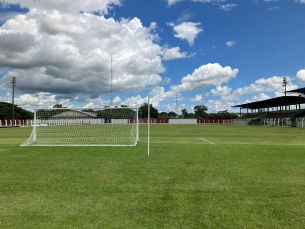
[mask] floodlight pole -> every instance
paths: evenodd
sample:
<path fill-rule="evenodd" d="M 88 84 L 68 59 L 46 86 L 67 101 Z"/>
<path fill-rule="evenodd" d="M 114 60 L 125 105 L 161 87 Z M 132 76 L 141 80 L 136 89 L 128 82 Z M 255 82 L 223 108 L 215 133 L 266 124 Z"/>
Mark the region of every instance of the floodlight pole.
<path fill-rule="evenodd" d="M 178 97 L 179 95 L 180 94 L 176 93 L 176 107 L 177 119 L 179 115 L 178 112 L 179 114 L 178 105 Z"/>
<path fill-rule="evenodd" d="M 113 74 L 112 59 L 112 55 L 111 57 L 111 95 L 110 104 L 111 108 L 113 104 Z"/>
<path fill-rule="evenodd" d="M 285 98 L 286 96 L 286 88 L 287 82 L 286 77 L 283 77 L 283 87 L 285 87 Z"/>
<path fill-rule="evenodd" d="M 148 95 L 148 157 L 150 154 L 150 99 Z"/>
<path fill-rule="evenodd" d="M 12 84 L 13 89 L 12 96 L 12 123 L 14 123 L 14 88 L 16 85 L 16 77 L 13 77 L 11 82 Z"/>
<path fill-rule="evenodd" d="M 287 82 L 286 77 L 283 77 L 283 87 L 285 87 L 285 98 L 286 96 L 286 88 Z M 285 106 L 285 110 L 287 110 L 287 106 Z"/>

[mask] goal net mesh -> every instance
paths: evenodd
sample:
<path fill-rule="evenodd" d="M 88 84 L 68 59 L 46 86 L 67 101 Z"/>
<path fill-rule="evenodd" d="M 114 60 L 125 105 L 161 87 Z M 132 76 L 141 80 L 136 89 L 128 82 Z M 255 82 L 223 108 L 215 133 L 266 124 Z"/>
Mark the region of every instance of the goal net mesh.
<path fill-rule="evenodd" d="M 138 112 L 137 108 L 112 108 L 76 109 L 55 108 L 51 109 L 37 109 L 34 113 L 34 121 L 33 130 L 29 139 L 20 146 L 136 146 L 138 139 Z"/>

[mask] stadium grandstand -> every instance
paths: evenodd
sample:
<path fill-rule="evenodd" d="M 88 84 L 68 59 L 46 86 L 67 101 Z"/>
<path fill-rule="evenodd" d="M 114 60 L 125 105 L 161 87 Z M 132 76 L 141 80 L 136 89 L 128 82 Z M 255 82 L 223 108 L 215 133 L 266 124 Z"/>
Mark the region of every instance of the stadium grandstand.
<path fill-rule="evenodd" d="M 232 107 L 240 108 L 240 118 L 242 119 L 257 120 L 252 123 L 259 124 L 264 123 L 260 120 L 269 119 L 292 119 L 301 118 L 305 116 L 305 110 L 301 110 L 301 104 L 305 104 L 305 88 L 288 91 L 286 93 L 293 93 L 298 95 L 286 96 L 278 97 L 266 100 L 237 105 Z M 247 110 L 246 114 L 241 115 L 243 109 Z M 251 113 L 248 113 L 250 109 Z"/>

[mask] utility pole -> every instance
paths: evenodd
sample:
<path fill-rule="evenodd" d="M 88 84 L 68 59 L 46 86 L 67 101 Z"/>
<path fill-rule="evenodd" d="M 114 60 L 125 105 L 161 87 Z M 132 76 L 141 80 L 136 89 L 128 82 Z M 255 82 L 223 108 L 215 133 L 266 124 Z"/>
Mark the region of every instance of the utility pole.
<path fill-rule="evenodd" d="M 12 98 L 12 126 L 14 123 L 14 88 L 16 85 L 16 77 L 13 77 L 11 82 L 12 84 L 13 89 Z"/>

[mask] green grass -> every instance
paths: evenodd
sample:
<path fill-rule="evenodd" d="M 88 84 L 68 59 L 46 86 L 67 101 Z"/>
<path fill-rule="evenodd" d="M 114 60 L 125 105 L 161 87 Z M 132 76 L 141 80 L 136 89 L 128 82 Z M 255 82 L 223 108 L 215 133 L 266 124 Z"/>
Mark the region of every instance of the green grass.
<path fill-rule="evenodd" d="M 136 147 L 18 147 L 30 136 L 31 128 L 0 129 L 0 228 L 304 228 L 305 222 L 305 129 L 297 128 L 265 127 L 226 125 L 183 125 L 157 124 L 151 126 L 151 154 L 147 157 L 147 125 L 140 125 L 140 141 Z"/>

